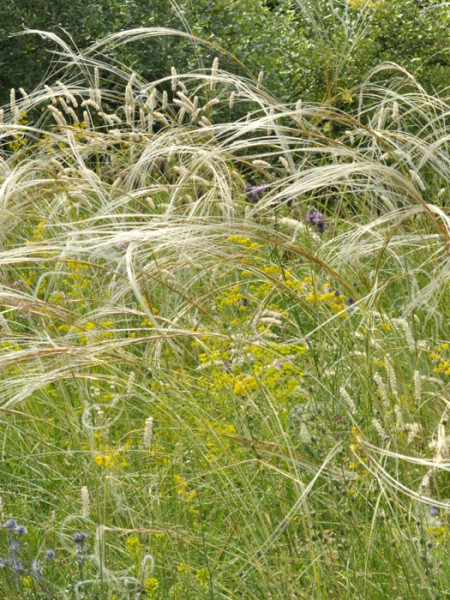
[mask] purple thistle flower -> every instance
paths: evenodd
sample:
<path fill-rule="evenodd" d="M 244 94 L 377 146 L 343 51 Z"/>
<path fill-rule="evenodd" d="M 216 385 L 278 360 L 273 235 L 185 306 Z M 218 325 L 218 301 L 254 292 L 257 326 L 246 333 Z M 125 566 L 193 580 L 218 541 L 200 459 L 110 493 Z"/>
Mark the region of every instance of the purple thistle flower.
<path fill-rule="evenodd" d="M 317 221 L 322 220 L 324 215 L 318 211 L 314 211 L 310 213 L 308 213 L 305 217 L 305 219 L 315 224 Z"/>
<path fill-rule="evenodd" d="M 323 218 L 324 216 L 321 212 L 317 211 L 311 211 L 313 212 L 306 214 L 305 219 L 311 224 L 316 227 L 320 234 L 325 230 L 325 223 Z"/>
<path fill-rule="evenodd" d="M 245 189 L 245 193 L 247 198 L 253 201 L 257 201 L 268 188 L 269 187 L 267 183 L 264 183 L 260 185 L 254 185 L 248 184 Z"/>

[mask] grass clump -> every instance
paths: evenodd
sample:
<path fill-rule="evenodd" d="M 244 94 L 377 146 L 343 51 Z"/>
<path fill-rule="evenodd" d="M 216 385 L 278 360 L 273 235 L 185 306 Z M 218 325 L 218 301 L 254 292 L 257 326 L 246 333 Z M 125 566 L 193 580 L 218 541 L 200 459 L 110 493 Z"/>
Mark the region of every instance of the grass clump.
<path fill-rule="evenodd" d="M 390 88 L 374 82 L 382 68 L 353 92 L 360 100 L 351 115 L 325 105 L 279 103 L 259 82 L 223 72 L 216 60 L 210 69 L 167 77 L 150 83 L 101 60 L 101 43 L 82 55 L 61 45 L 67 67 L 59 83 L 13 99 L 1 126 L 0 198 L 2 211 L 1 282 L 2 505 L 4 523 L 13 518 L 25 523 L 28 535 L 11 551 L 17 530 L 2 537 L 2 592 L 12 598 L 219 598 L 250 600 L 293 598 L 445 599 L 449 585 L 445 561 L 448 542 L 448 320 L 449 218 L 447 209 L 449 165 L 446 100 L 430 97 L 403 69 L 389 64 Z M 154 34 L 150 30 L 137 30 L 105 40 L 106 44 Z"/>

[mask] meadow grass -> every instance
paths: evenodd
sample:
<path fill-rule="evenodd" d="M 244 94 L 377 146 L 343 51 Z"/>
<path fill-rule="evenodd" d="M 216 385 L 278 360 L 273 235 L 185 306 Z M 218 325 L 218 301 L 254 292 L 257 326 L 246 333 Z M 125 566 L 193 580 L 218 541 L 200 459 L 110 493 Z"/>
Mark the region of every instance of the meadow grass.
<path fill-rule="evenodd" d="M 61 80 L 28 94 L 12 92 L 11 105 L 2 112 L 0 174 L 1 238 L 1 507 L 4 530 L 0 532 L 0 589 L 4 598 L 174 599 L 439 599 L 448 597 L 449 418 L 449 323 L 448 103 L 428 95 L 408 73 L 394 64 L 380 66 L 353 94 L 358 100 L 351 115 L 322 104 L 283 105 L 264 88 L 262 76 L 246 79 L 221 71 L 217 61 L 208 69 L 178 74 L 175 68 L 162 80 L 149 83 L 102 58 L 105 47 L 162 31 L 138 30 L 109 38 L 81 55 L 61 42 Z M 389 88 L 381 83 L 389 71 Z"/>

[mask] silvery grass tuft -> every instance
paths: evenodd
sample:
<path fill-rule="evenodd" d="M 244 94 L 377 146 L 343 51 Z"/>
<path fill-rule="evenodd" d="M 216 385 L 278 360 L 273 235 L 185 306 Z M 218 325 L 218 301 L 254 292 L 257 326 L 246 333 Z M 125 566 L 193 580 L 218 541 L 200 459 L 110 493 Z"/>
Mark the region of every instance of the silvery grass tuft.
<path fill-rule="evenodd" d="M 2 476 L 3 511 L 33 515 L 42 537 L 70 550 L 74 541 L 76 569 L 55 573 L 56 585 L 78 597 L 89 594 L 104 598 L 241 598 L 393 598 L 445 598 L 448 579 L 442 564 L 448 537 L 448 330 L 449 251 L 447 102 L 429 95 L 401 66 L 383 64 L 351 93 L 359 100 L 349 115 L 325 104 L 283 104 L 264 87 L 264 77 L 238 76 L 221 69 L 219 57 L 207 68 L 183 74 L 175 66 L 164 78 L 151 82 L 104 59 L 108 47 L 158 35 L 188 35 L 159 28 L 143 28 L 111 35 L 80 54 L 52 33 L 40 33 L 60 45 L 60 69 L 54 83 L 12 98 L 0 124 L 1 302 L 2 435 L 11 469 Z M 23 597 L 22 581 L 7 588 L 11 597 Z M 389 72 L 390 86 L 379 82 Z"/>

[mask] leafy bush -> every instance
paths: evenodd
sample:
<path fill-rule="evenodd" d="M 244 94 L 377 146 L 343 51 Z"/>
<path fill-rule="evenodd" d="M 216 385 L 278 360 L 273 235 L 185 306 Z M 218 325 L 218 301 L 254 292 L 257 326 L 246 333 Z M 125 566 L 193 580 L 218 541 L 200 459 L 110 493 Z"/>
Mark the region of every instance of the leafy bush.
<path fill-rule="evenodd" d="M 449 53 L 447 40 L 450 18 L 445 6 L 434 0 L 390 2 L 386 0 L 334 0 L 330 2 L 315 0 L 281 0 L 263 3 L 252 0 L 199 0 L 195 3 L 185 0 L 175 3 L 128 0 L 120 2 L 105 0 L 90 2 L 39 1 L 38 6 L 31 0 L 20 0 L 13 3 L 3 3 L 0 13 L 0 43 L 1 103 L 7 102 L 10 87 L 34 88 L 46 74 L 51 57 L 41 46 L 37 35 L 30 35 L 8 38 L 22 27 L 50 30 L 61 35 L 61 27 L 69 32 L 77 46 L 83 48 L 113 32 L 135 27 L 162 27 L 179 29 L 197 36 L 223 48 L 221 59 L 223 67 L 240 75 L 244 73 L 242 64 L 256 74 L 262 69 L 266 74 L 266 84 L 278 97 L 289 100 L 321 101 L 346 106 L 356 101 L 352 88 L 360 83 L 371 69 L 384 61 L 396 62 L 420 79 L 425 88 L 432 92 L 442 92 L 449 84 Z M 136 41 L 113 51 L 113 56 L 139 72 L 149 80 L 160 78 L 175 64 L 184 73 L 210 63 L 218 51 L 201 43 L 175 37 Z M 231 56 L 240 60 L 241 66 Z"/>

